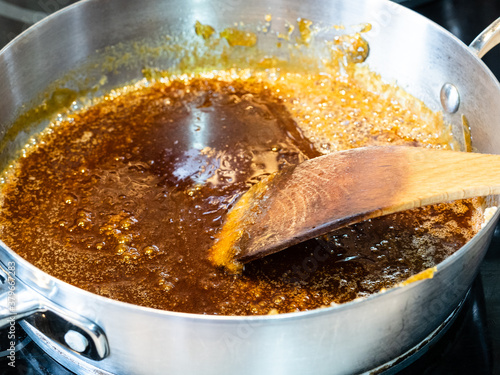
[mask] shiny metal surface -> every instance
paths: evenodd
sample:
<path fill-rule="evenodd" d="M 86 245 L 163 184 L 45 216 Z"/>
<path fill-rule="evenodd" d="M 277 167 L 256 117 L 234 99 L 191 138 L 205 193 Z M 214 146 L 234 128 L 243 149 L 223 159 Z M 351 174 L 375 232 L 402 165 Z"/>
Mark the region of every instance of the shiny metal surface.
<path fill-rule="evenodd" d="M 463 301 L 461 301 L 456 309 L 445 319 L 443 323 L 432 332 L 421 342 L 400 356 L 377 368 L 371 370 L 363 375 L 382 373 L 385 375 L 394 375 L 404 369 L 428 351 L 436 342 L 440 340 L 454 322 L 462 309 L 464 302 L 467 297 L 465 297 Z M 470 294 L 470 290 L 467 294 Z"/>
<path fill-rule="evenodd" d="M 482 57 L 489 51 L 494 47 L 500 43 L 500 18 L 499 18 L 487 28 L 479 35 L 478 35 L 470 45 L 470 48 L 476 53 L 478 57 Z"/>
<path fill-rule="evenodd" d="M 36 344 L 40 348 L 48 355 L 53 358 L 57 358 L 57 362 L 73 373 L 80 375 L 116 375 L 98 368 L 83 360 L 82 357 L 74 355 L 46 336 L 27 322 L 23 321 L 20 323 L 24 330 L 28 333 L 30 337 Z"/>
<path fill-rule="evenodd" d="M 498 212 L 492 221 L 464 247 L 439 265 L 434 278 L 335 307 L 302 313 L 257 317 L 225 317 L 193 315 L 154 310 L 126 304 L 94 295 L 64 283 L 38 270 L 1 244 L 0 263 L 16 262 L 16 277 L 40 295 L 32 298 L 51 300 L 51 308 L 81 316 L 101 327 L 109 342 L 110 355 L 100 361 L 88 360 L 69 350 L 60 348 L 67 356 L 85 360 L 88 365 L 113 374 L 308 374 L 314 364 L 314 374 L 342 374 L 368 371 L 401 355 L 419 343 L 444 322 L 463 298 L 476 274 L 493 231 Z M 440 89 L 446 83 L 452 83 L 460 93 L 461 105 L 456 113 L 445 115 L 458 138 L 462 137 L 462 114 L 469 120 L 474 146 L 481 152 L 496 153 L 500 145 L 500 132 L 496 131 L 500 115 L 500 87 L 495 78 L 469 48 L 445 31 L 422 17 L 393 3 L 381 0 L 342 1 L 338 0 L 319 1 L 312 4 L 296 1 L 185 1 L 85 0 L 39 23 L 0 52 L 0 136 L 4 135 L 23 105 L 36 100 L 38 94 L 66 72 L 92 61 L 103 59 L 95 51 L 111 45 L 161 33 L 182 33 L 188 38 L 193 36 L 193 24 L 197 20 L 220 29 L 241 21 L 255 25 L 269 13 L 273 15 L 273 24 L 303 17 L 330 25 L 337 24 L 354 25 L 369 21 L 374 27 L 368 37 L 372 51 L 367 63 L 387 81 L 397 80 L 398 84 L 434 109 L 440 109 Z M 108 74 L 107 88 L 140 78 L 144 61 L 140 61 Z M 23 134 L 0 154 L 2 160 L 9 160 L 17 142 L 22 144 Z M 102 78 L 101 70 L 87 71 L 89 88 Z M 176 62 L 168 59 L 157 62 L 163 69 Z"/>
<path fill-rule="evenodd" d="M 109 355 L 109 347 L 106 337 L 101 328 L 89 320 L 59 306 L 35 292 L 16 276 L 14 272 L 9 272 L 9 266 L 13 268 L 14 262 L 7 262 L 7 268 L 0 263 L 0 275 L 4 281 L 0 283 L 0 329 L 8 326 L 17 320 L 25 320 L 37 326 L 41 332 L 64 347 L 88 359 L 99 361 Z M 85 347 L 81 347 L 76 340 L 78 336 L 80 343 L 86 342 Z M 73 333 L 67 336 L 69 332 Z"/>
<path fill-rule="evenodd" d="M 449 83 L 445 83 L 441 89 L 440 96 L 441 104 L 444 111 L 451 114 L 457 112 L 459 108 L 460 104 L 460 95 L 457 89 L 454 85 Z"/>

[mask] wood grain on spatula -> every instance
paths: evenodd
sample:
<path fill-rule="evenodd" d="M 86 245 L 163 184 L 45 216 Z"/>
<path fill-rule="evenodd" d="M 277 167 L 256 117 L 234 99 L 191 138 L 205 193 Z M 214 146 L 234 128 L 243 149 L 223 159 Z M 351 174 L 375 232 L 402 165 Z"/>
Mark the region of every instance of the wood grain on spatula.
<path fill-rule="evenodd" d="M 309 160 L 284 170 L 258 183 L 242 196 L 228 214 L 226 222 L 210 252 L 210 259 L 216 264 L 235 271 L 244 263 L 273 253 L 341 227 L 372 218 L 417 207 L 473 197 L 500 194 L 500 156 L 428 149 L 413 147 L 368 147 L 334 153 Z"/>

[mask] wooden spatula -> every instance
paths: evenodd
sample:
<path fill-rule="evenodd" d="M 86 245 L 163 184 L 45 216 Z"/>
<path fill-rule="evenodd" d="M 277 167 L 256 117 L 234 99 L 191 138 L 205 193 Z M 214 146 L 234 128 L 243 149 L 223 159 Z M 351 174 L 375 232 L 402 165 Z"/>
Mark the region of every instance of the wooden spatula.
<path fill-rule="evenodd" d="M 210 258 L 214 264 L 236 271 L 244 263 L 273 253 L 341 227 L 368 219 L 421 206 L 474 197 L 500 194 L 500 156 L 428 149 L 413 147 L 368 147 L 334 153 L 309 160 L 284 170 L 258 183 L 242 196 L 228 214 L 226 222 L 210 252 Z"/>

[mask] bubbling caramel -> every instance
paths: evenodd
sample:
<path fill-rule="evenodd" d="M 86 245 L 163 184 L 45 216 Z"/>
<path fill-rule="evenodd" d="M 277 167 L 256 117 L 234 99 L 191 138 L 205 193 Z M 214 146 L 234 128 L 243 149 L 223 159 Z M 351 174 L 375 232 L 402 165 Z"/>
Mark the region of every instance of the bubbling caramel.
<path fill-rule="evenodd" d="M 272 314 L 307 310 L 345 302 L 389 288 L 438 263 L 465 244 L 477 231 L 481 222 L 480 200 L 470 200 L 416 209 L 360 223 L 246 265 L 241 275 L 231 275 L 211 264 L 208 253 L 228 211 L 238 197 L 256 182 L 283 167 L 332 151 L 373 144 L 402 144 L 433 147 L 450 147 L 451 137 L 439 118 L 423 107 L 418 111 L 395 98 L 388 98 L 341 78 L 293 73 L 247 73 L 239 78 L 224 71 L 204 75 L 176 77 L 140 85 L 115 92 L 94 105 L 52 125 L 5 176 L 0 214 L 1 239 L 17 253 L 44 271 L 66 282 L 100 295 L 134 304 L 173 311 L 220 315 Z"/>

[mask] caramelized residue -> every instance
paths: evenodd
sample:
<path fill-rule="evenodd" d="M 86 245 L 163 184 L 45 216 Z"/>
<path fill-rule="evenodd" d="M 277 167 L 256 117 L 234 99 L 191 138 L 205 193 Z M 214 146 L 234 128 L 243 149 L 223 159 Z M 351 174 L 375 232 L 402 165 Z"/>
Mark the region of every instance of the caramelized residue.
<path fill-rule="evenodd" d="M 246 227 L 255 223 L 260 213 L 260 205 L 255 203 L 262 200 L 264 195 L 268 191 L 269 183 L 274 180 L 275 173 L 273 173 L 252 186 L 246 193 L 241 196 L 226 216 L 222 229 L 218 234 L 214 245 L 209 251 L 209 258 L 212 263 L 219 267 L 223 267 L 231 273 L 237 274 L 241 273 L 243 269 L 243 265 L 235 260 L 238 250 L 238 244 Z"/>
<path fill-rule="evenodd" d="M 27 111 L 20 115 L 4 136 L 0 142 L 0 150 L 10 141 L 14 140 L 19 133 L 27 130 L 26 124 L 36 124 L 42 119 L 48 119 L 52 116 L 70 107 L 77 97 L 78 93 L 72 90 L 64 88 L 58 88 L 45 98 L 40 105 Z"/>
<path fill-rule="evenodd" d="M 215 33 L 215 29 L 209 25 L 206 25 L 202 24 L 198 21 L 196 21 L 195 26 L 195 30 L 196 34 L 203 37 L 203 39 L 207 40 L 208 39 Z"/>
<path fill-rule="evenodd" d="M 257 182 L 286 166 L 332 151 L 372 144 L 403 144 L 434 147 L 449 147 L 449 134 L 439 118 L 421 106 L 417 113 L 411 105 L 367 90 L 341 77 L 287 73 L 243 74 L 240 78 L 223 71 L 204 75 L 173 77 L 114 92 L 89 108 L 51 126 L 16 164 L 5 179 L 0 217 L 1 237 L 8 246 L 39 268 L 62 280 L 100 295 L 135 304 L 168 310 L 205 314 L 243 315 L 281 313 L 312 309 L 363 297 L 393 286 L 426 269 L 433 267 L 467 242 L 477 230 L 481 218 L 480 201 L 472 200 L 422 208 L 360 223 L 246 265 L 242 275 L 230 274 L 210 262 L 208 253 L 228 211 L 239 196 Z"/>
<path fill-rule="evenodd" d="M 256 34 L 252 32 L 247 31 L 243 31 L 235 28 L 225 28 L 220 34 L 221 37 L 225 38 L 230 46 L 238 46 L 251 47 L 257 44 L 258 39 Z"/>
<path fill-rule="evenodd" d="M 425 270 L 417 274 L 410 277 L 406 280 L 401 283 L 399 283 L 399 286 L 403 286 L 411 284 L 411 283 L 427 279 L 431 279 L 434 275 L 437 270 L 437 267 L 433 267 Z"/>
<path fill-rule="evenodd" d="M 333 43 L 338 48 L 334 50 L 335 56 L 332 58 L 335 60 L 341 59 L 345 59 L 345 63 L 350 64 L 355 63 L 359 63 L 363 62 L 367 59 L 369 52 L 369 45 L 367 41 L 362 37 L 360 33 L 356 33 L 352 34 L 345 34 L 335 37 Z"/>
<path fill-rule="evenodd" d="M 311 41 L 312 33 L 311 27 L 313 23 L 313 22 L 307 19 L 299 18 L 297 22 L 300 35 L 300 42 L 306 44 L 306 45 Z"/>

